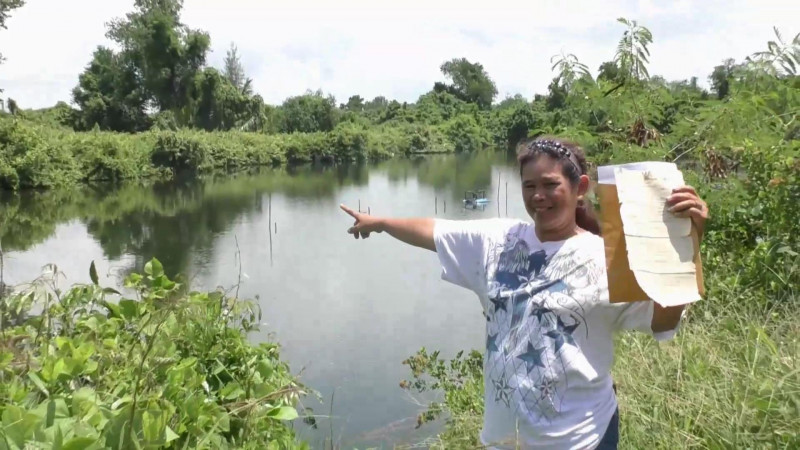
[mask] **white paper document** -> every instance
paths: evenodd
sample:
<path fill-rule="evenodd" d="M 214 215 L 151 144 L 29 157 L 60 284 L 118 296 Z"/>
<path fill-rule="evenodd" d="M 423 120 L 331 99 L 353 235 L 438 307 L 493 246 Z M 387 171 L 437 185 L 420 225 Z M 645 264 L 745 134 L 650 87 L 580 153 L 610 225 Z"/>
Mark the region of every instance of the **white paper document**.
<path fill-rule="evenodd" d="M 652 299 L 663 306 L 672 306 L 694 302 L 701 298 L 698 289 L 694 259 L 694 245 L 691 233 L 691 219 L 675 217 L 668 209 L 666 202 L 673 189 L 684 184 L 683 176 L 674 164 L 654 163 L 642 163 L 633 168 L 618 166 L 613 168 L 613 175 L 617 190 L 629 265 L 643 291 Z"/>

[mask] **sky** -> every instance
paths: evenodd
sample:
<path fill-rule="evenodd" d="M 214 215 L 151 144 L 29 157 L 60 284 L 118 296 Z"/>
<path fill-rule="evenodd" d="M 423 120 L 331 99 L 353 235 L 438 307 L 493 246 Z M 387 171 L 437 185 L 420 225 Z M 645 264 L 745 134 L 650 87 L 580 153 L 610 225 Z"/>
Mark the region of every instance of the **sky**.
<path fill-rule="evenodd" d="M 498 101 L 518 93 L 530 99 L 536 93 L 545 93 L 552 77 L 551 56 L 562 53 L 573 53 L 596 74 L 600 63 L 611 60 L 625 27 L 615 20 L 620 16 L 639 21 L 654 34 L 649 71 L 673 81 L 697 77 L 704 87 L 714 66 L 730 56 L 739 60 L 766 47 L 766 42 L 774 38 L 773 25 L 789 41 L 800 31 L 800 1 L 776 0 L 722 0 L 690 1 L 622 0 L 606 1 L 494 0 L 449 2 L 430 0 L 382 1 L 378 0 L 185 0 L 182 21 L 192 28 L 206 30 L 211 36 L 211 51 L 206 62 L 221 69 L 227 49 L 235 42 L 256 92 L 271 104 L 278 104 L 288 97 L 320 89 L 343 103 L 355 93 L 369 100 L 379 95 L 412 103 L 438 81 L 445 81 L 438 67 L 445 61 L 459 56 L 482 64 L 498 87 Z M 22 108 L 48 107 L 59 101 L 71 102 L 71 92 L 97 45 L 111 45 L 105 37 L 105 23 L 132 10 L 134 0 L 27 0 L 27 5 L 15 11 L 0 34 L 0 51 L 7 59 L 0 67 L 0 96 L 14 98 Z"/>

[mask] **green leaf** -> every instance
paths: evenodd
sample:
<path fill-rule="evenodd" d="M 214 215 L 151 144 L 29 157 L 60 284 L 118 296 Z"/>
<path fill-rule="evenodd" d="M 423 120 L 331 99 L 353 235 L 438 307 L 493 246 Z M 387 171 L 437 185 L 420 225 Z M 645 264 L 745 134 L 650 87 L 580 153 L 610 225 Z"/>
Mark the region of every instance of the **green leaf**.
<path fill-rule="evenodd" d="M 89 270 L 91 282 L 95 285 L 99 285 L 99 280 L 96 268 L 95 263 L 93 260 L 90 265 L 90 270 Z"/>
<path fill-rule="evenodd" d="M 71 371 L 65 359 L 66 358 L 59 358 L 55 363 L 53 369 L 52 378 L 53 380 L 58 379 L 61 374 L 65 374 L 69 375 Z"/>
<path fill-rule="evenodd" d="M 266 361 L 262 360 L 257 363 L 257 370 L 265 380 L 271 376 L 273 372 L 273 366 Z"/>
<path fill-rule="evenodd" d="M 14 357 L 13 353 L 4 351 L 3 350 L 0 354 L 0 370 L 2 370 L 6 367 L 13 361 Z"/>
<path fill-rule="evenodd" d="M 142 420 L 142 426 L 144 438 L 147 441 L 153 443 L 159 441 L 166 426 L 166 420 L 165 415 L 162 411 L 154 410 L 148 410 L 143 413 Z"/>
<path fill-rule="evenodd" d="M 41 379 L 36 373 L 32 372 L 28 372 L 28 377 L 34 384 L 44 395 L 49 396 L 49 392 L 45 386 L 45 385 Z"/>
<path fill-rule="evenodd" d="M 53 426 L 57 419 L 62 419 L 70 417 L 70 411 L 64 399 L 58 398 L 38 405 L 32 412 L 38 416 L 45 419 L 45 427 L 49 427 Z"/>
<path fill-rule="evenodd" d="M 227 400 L 231 400 L 236 399 L 245 394 L 244 390 L 243 390 L 239 384 L 240 383 L 232 382 L 226 385 L 220 392 L 220 394 L 223 398 Z"/>
<path fill-rule="evenodd" d="M 184 369 L 195 366 L 197 362 L 197 358 L 193 357 L 189 357 L 182 360 L 181 361 L 176 367 L 176 369 Z"/>
<path fill-rule="evenodd" d="M 298 416 L 297 410 L 293 407 L 289 406 L 284 406 L 282 407 L 274 408 L 267 413 L 267 416 L 273 418 L 277 420 L 281 420 L 288 421 L 296 419 Z"/>
<path fill-rule="evenodd" d="M 101 301 L 101 305 L 105 307 L 109 312 L 108 316 L 111 317 L 121 317 L 121 312 L 120 307 L 116 304 L 109 302 L 105 301 Z"/>
<path fill-rule="evenodd" d="M 146 274 L 151 276 L 151 277 L 155 278 L 159 277 L 163 275 L 163 267 L 159 260 L 155 258 L 153 258 L 146 264 L 144 270 Z"/>
<path fill-rule="evenodd" d="M 86 437 L 75 437 L 70 440 L 64 444 L 61 448 L 61 450 L 81 450 L 86 449 L 90 447 L 96 447 L 92 444 L 97 444 L 99 443 L 96 438 Z"/>
<path fill-rule="evenodd" d="M 54 437 L 54 441 L 52 446 L 52 450 L 61 450 L 63 445 L 63 434 L 60 426 L 56 426 L 55 429 Z"/>
<path fill-rule="evenodd" d="M 138 316 L 138 304 L 136 301 L 128 299 L 124 299 L 119 301 L 119 308 L 121 316 L 128 320 L 132 320 Z"/>
<path fill-rule="evenodd" d="M 174 432 L 168 425 L 166 428 L 166 443 L 168 443 L 179 438 L 179 435 Z"/>
<path fill-rule="evenodd" d="M 6 442 L 10 441 L 19 448 L 23 448 L 27 440 L 33 437 L 34 431 L 42 419 L 36 415 L 27 412 L 15 405 L 7 405 L 2 414 L 2 419 L 3 431 L 5 435 Z"/>

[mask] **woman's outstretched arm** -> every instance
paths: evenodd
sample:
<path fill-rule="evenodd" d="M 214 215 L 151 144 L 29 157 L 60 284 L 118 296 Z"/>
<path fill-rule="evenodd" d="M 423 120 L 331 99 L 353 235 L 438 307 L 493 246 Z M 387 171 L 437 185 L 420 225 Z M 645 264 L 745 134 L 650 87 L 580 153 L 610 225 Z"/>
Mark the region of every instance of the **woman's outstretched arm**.
<path fill-rule="evenodd" d="M 355 238 L 368 238 L 371 233 L 377 233 L 386 232 L 395 238 L 408 244 L 436 252 L 434 240 L 434 227 L 435 219 L 429 218 L 395 218 L 377 217 L 357 212 L 341 204 L 340 208 L 355 219 L 354 225 L 347 230 L 348 234 L 353 234 Z"/>

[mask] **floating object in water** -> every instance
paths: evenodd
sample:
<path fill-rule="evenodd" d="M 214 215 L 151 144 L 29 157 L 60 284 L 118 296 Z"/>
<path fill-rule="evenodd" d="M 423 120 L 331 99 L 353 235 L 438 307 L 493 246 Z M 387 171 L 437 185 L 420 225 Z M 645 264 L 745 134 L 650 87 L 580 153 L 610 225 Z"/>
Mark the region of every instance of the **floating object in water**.
<path fill-rule="evenodd" d="M 484 205 L 489 203 L 489 199 L 485 195 L 485 190 L 480 190 L 478 191 L 466 191 L 463 202 L 467 205 Z"/>

